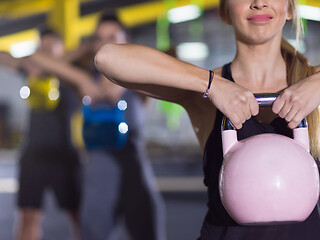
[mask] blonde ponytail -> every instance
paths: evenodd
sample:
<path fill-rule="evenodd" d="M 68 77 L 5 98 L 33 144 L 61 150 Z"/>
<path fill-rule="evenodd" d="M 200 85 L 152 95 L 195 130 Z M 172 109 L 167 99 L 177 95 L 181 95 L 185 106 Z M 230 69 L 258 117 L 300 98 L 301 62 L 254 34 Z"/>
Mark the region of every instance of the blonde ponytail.
<path fill-rule="evenodd" d="M 281 50 L 282 54 L 287 66 L 287 80 L 289 85 L 291 85 L 306 77 L 311 75 L 315 73 L 315 68 L 309 64 L 308 59 L 303 55 L 297 51 L 296 51 L 294 47 L 288 43 L 285 39 L 282 39 L 281 46 Z M 320 157 L 320 120 L 319 107 L 307 116 L 309 137 L 311 154 L 315 157 L 317 156 Z"/>

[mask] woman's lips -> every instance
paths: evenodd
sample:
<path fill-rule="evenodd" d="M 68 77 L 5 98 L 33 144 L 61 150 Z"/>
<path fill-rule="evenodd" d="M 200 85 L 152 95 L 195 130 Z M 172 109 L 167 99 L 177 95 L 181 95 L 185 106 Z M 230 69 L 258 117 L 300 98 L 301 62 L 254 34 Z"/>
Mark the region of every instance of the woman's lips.
<path fill-rule="evenodd" d="M 254 22 L 265 22 L 270 21 L 273 17 L 271 15 L 267 14 L 255 14 L 257 15 L 253 15 L 248 18 L 249 21 Z"/>

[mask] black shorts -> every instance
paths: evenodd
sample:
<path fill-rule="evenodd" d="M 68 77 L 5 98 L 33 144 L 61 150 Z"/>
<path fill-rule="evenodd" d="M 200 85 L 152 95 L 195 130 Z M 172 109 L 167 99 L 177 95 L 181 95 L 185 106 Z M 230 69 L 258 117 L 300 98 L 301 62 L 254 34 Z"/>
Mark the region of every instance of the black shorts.
<path fill-rule="evenodd" d="M 80 174 L 80 165 L 77 154 L 73 151 L 68 151 L 58 152 L 52 151 L 45 153 L 41 152 L 29 151 L 24 153 L 20 161 L 19 177 L 18 204 L 19 208 L 42 208 L 42 205 L 44 193 L 47 189 L 52 190 L 58 204 L 61 208 L 72 211 L 79 209 L 80 197 L 80 181 L 81 183 Z"/>

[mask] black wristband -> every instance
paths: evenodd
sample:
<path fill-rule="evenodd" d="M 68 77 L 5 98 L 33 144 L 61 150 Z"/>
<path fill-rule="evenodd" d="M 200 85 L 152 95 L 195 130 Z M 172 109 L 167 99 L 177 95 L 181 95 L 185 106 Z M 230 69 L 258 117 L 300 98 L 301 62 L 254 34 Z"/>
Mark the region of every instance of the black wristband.
<path fill-rule="evenodd" d="M 209 78 L 208 87 L 206 91 L 203 95 L 203 98 L 206 98 L 204 99 L 208 98 L 210 88 L 211 88 L 212 81 L 214 76 L 214 72 L 211 70 L 209 70 Z"/>

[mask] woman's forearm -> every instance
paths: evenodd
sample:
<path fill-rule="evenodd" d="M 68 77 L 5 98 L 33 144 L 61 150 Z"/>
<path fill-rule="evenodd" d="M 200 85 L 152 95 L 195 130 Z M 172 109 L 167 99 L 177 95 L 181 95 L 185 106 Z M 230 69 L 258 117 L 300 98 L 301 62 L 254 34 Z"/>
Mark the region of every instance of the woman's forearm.
<path fill-rule="evenodd" d="M 82 83 L 87 81 L 91 81 L 91 76 L 89 75 L 84 71 L 74 67 L 68 63 L 54 59 L 46 55 L 39 52 L 38 52 L 34 54 L 25 59 L 25 61 L 31 61 L 32 64 L 46 72 L 56 76 L 60 78 L 64 81 L 76 87 L 79 87 Z"/>
<path fill-rule="evenodd" d="M 154 49 L 144 46 L 128 44 L 128 45 L 105 44 L 98 52 L 95 59 L 97 69 L 105 75 L 110 80 L 122 86 L 139 90 L 152 94 L 155 92 L 158 96 L 160 92 L 156 90 L 158 85 L 162 89 L 165 87 L 196 92 L 205 92 L 208 84 L 209 72 L 206 70 L 201 68 L 178 60 L 168 55 Z M 166 98 L 166 92 L 164 92 L 158 97 L 162 98 Z M 153 86 L 150 88 L 145 86 Z"/>

